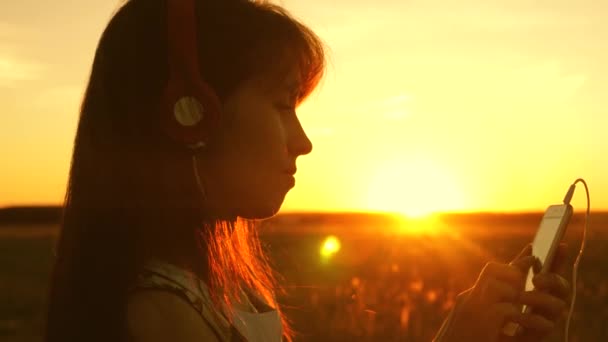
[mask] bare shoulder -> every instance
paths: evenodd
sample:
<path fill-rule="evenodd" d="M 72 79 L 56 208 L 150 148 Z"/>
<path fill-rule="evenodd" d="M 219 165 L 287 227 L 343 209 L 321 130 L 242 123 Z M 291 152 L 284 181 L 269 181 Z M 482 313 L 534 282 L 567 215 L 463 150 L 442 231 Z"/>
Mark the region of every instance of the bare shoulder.
<path fill-rule="evenodd" d="M 134 342 L 158 342 L 163 341 L 198 342 L 202 341 L 219 342 L 211 328 L 188 303 L 176 295 L 169 292 L 158 290 L 139 291 L 130 295 L 127 304 L 127 325 Z"/>

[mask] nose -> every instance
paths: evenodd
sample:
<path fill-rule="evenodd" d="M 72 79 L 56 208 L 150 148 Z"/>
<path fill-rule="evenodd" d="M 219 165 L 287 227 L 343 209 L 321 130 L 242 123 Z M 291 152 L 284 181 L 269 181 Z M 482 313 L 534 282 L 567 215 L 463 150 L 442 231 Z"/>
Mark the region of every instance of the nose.
<path fill-rule="evenodd" d="M 312 143 L 306 134 L 299 120 L 296 118 L 293 130 L 287 145 L 288 149 L 290 155 L 296 156 L 309 154 L 312 150 Z"/>

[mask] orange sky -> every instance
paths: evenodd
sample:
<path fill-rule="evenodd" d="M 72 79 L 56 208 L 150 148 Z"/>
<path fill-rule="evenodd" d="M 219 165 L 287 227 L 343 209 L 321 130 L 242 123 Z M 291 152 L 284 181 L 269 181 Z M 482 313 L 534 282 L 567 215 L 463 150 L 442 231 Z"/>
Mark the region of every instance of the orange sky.
<path fill-rule="evenodd" d="M 476 211 L 499 211 L 540 210 L 561 200 L 571 181 L 581 176 L 589 182 L 594 210 L 608 210 L 608 156 L 606 97 L 608 78 L 608 20 L 608 2 L 589 1 L 476 1 L 418 0 L 405 1 L 287 0 L 280 3 L 317 32 L 330 48 L 328 75 L 316 93 L 300 108 L 299 115 L 315 147 L 312 154 L 299 158 L 297 185 L 287 197 L 283 210 L 389 210 L 412 214 L 437 210 Z M 48 2 L 25 0 L 0 3 L 0 161 L 0 206 L 30 204 L 59 204 L 63 198 L 80 102 L 100 34 L 118 2 L 114 0 L 92 0 L 79 3 L 63 0 Z M 583 210 L 585 204 L 582 186 L 573 202 L 575 209 Z"/>

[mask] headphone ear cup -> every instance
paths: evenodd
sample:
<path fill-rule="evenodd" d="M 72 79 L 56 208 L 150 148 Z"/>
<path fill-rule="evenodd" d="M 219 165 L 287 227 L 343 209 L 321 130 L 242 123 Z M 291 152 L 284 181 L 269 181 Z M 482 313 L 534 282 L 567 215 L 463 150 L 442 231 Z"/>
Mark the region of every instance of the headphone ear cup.
<path fill-rule="evenodd" d="M 190 148 L 197 148 L 205 146 L 208 143 L 211 136 L 218 128 L 220 119 L 221 104 L 213 89 L 208 85 L 199 79 L 195 79 L 192 86 L 187 87 L 183 79 L 177 78 L 171 78 L 167 84 L 161 102 L 163 118 L 162 126 L 166 128 L 166 132 L 171 138 L 180 143 L 184 144 Z"/>

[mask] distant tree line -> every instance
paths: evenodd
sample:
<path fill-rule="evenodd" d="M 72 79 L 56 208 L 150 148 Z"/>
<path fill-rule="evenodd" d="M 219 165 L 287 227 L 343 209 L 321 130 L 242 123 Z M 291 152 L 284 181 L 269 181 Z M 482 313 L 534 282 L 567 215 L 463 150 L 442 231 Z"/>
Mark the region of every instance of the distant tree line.
<path fill-rule="evenodd" d="M 19 207 L 10 207 L 0 208 L 0 224 L 56 224 L 60 223 L 63 209 L 61 206 L 23 206 Z"/>

